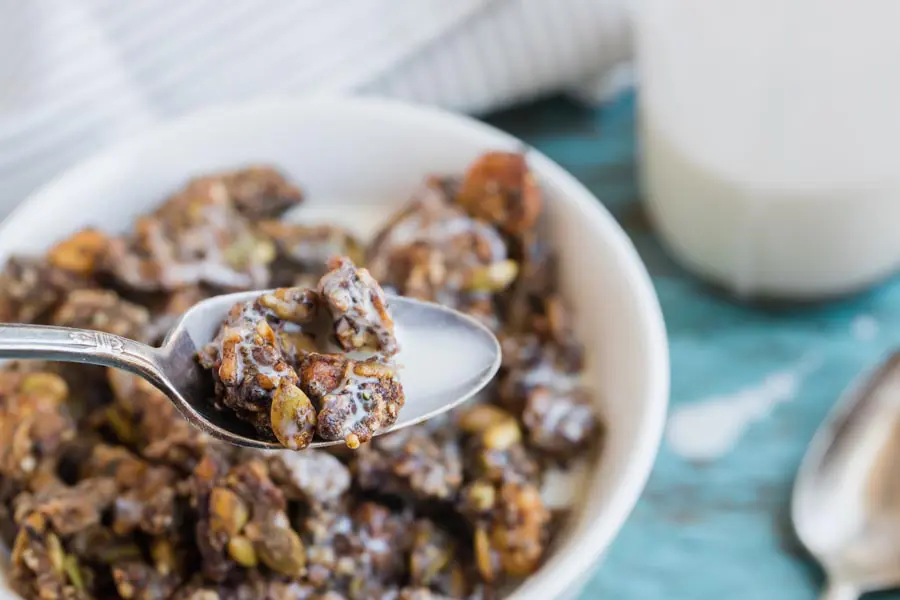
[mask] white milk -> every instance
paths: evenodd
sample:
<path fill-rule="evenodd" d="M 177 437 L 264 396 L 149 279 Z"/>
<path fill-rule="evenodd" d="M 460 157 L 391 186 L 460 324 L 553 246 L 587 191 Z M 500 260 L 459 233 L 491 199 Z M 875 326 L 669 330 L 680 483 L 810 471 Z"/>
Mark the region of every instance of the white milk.
<path fill-rule="evenodd" d="M 649 211 L 665 243 L 687 267 L 741 295 L 795 298 L 815 298 L 855 291 L 889 274 L 900 266 L 900 3 L 895 0 L 643 0 L 637 11 L 642 157 L 641 170 Z"/>

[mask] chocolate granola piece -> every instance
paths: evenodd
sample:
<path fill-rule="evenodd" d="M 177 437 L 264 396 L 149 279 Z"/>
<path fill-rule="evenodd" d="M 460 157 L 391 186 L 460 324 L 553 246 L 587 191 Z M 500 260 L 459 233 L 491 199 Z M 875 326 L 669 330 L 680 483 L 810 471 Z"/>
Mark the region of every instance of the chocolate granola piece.
<path fill-rule="evenodd" d="M 335 508 L 314 508 L 305 519 L 303 529 L 308 548 L 308 576 L 310 583 L 322 590 L 333 590 L 353 600 L 376 597 L 400 579 L 405 570 L 404 557 L 411 541 L 409 534 L 410 520 L 406 515 L 394 513 L 384 506 L 365 501 L 348 514 Z"/>
<path fill-rule="evenodd" d="M 463 480 L 461 452 L 458 437 L 448 428 L 437 429 L 422 427 L 412 427 L 380 437 L 356 455 L 353 464 L 356 481 L 362 489 L 419 501 L 435 501 L 452 502 Z"/>
<path fill-rule="evenodd" d="M 263 565 L 275 573 L 294 578 L 302 575 L 306 562 L 306 552 L 300 537 L 290 524 L 286 512 L 286 502 L 284 496 L 269 477 L 265 462 L 251 461 L 236 466 L 214 481 L 210 489 L 199 496 L 200 519 L 196 526 L 197 542 L 202 556 L 205 576 L 215 581 L 225 581 L 230 573 Z"/>
<path fill-rule="evenodd" d="M 500 407 L 489 404 L 477 404 L 467 408 L 458 415 L 457 422 L 460 428 L 469 435 L 464 451 L 464 469 L 468 479 L 486 479 L 492 481 L 536 481 L 541 469 L 536 459 L 523 443 L 523 436 L 521 423 L 513 414 Z"/>
<path fill-rule="evenodd" d="M 43 259 L 19 257 L 14 257 L 9 259 L 0 275 L 0 321 L 25 323 L 43 322 L 53 309 L 72 291 L 92 286 L 90 281 L 77 273 L 55 266 Z"/>
<path fill-rule="evenodd" d="M 509 234 L 520 234 L 533 228 L 541 212 L 543 203 L 540 189 L 522 154 L 505 152 L 489 152 L 478 158 L 470 167 L 463 180 L 456 199 L 472 216 L 493 224 Z"/>
<path fill-rule="evenodd" d="M 204 180 L 222 184 L 231 201 L 239 213 L 251 220 L 273 219 L 279 217 L 288 210 L 300 204 L 303 200 L 302 192 L 287 180 L 284 175 L 272 167 L 261 165 L 258 165 L 205 177 Z"/>
<path fill-rule="evenodd" d="M 85 475 L 89 477 L 111 477 L 115 483 L 118 491 L 113 508 L 112 531 L 118 535 L 123 536 L 139 530 L 147 534 L 158 535 L 169 533 L 176 524 L 176 509 L 174 485 L 179 475 L 171 468 L 150 465 L 122 447 L 99 444 L 94 447 L 90 461 L 85 467 Z"/>
<path fill-rule="evenodd" d="M 17 522 L 24 522 L 31 514 L 39 513 L 50 523 L 58 534 L 66 536 L 88 529 L 100 523 L 103 513 L 113 505 L 117 492 L 115 481 L 108 477 L 94 477 L 81 480 L 75 486 L 68 486 L 60 483 L 46 488 L 31 495 L 20 495 L 15 504 L 15 517 Z"/>
<path fill-rule="evenodd" d="M 400 350 L 394 334 L 394 324 L 387 308 L 387 302 L 383 290 L 366 269 L 356 267 L 350 259 L 343 257 L 334 257 L 328 263 L 328 271 L 321 279 L 318 286 L 318 294 L 332 318 L 334 335 L 339 345 L 345 352 L 360 351 L 378 352 L 386 356 L 392 356 Z"/>
<path fill-rule="evenodd" d="M 105 421 L 120 443 L 135 449 L 141 456 L 149 461 L 162 463 L 185 472 L 190 472 L 201 457 L 210 440 L 205 434 L 184 420 L 165 394 L 141 377 L 116 369 L 109 369 L 106 374 L 115 400 L 104 411 Z"/>
<path fill-rule="evenodd" d="M 212 371 L 219 401 L 239 417 L 251 423 L 262 433 L 276 438 L 288 448 L 299 449 L 308 445 L 312 438 L 316 423 L 315 409 L 306 396 L 297 386 L 298 378 L 293 366 L 297 360 L 297 351 L 289 334 L 288 325 L 308 323 L 315 315 L 317 299 L 310 290 L 281 289 L 271 294 L 265 294 L 253 301 L 236 305 L 230 312 L 226 321 L 216 337 L 199 355 L 200 365 Z"/>
<path fill-rule="evenodd" d="M 110 290 L 85 289 L 73 291 L 55 312 L 51 322 L 56 325 L 85 329 L 97 330 L 140 341 L 148 341 L 147 328 L 150 318 L 149 313 L 145 307 L 134 304 L 123 299 L 115 292 Z"/>
<path fill-rule="evenodd" d="M 0 477 L 26 484 L 48 467 L 53 470 L 58 461 L 58 455 L 65 442 L 75 437 L 74 422 L 65 403 L 69 395 L 69 387 L 62 378 L 55 374 L 44 372 L 21 373 L 0 370 Z"/>
<path fill-rule="evenodd" d="M 459 552 L 461 539 L 453 536 L 447 531 L 438 526 L 434 521 L 427 519 L 418 519 L 413 527 L 413 538 L 409 558 L 409 583 L 419 589 L 432 589 L 450 597 L 466 597 L 468 585 L 463 559 Z"/>
<path fill-rule="evenodd" d="M 176 589 L 177 579 L 170 574 L 163 574 L 151 565 L 138 560 L 134 560 L 115 564 L 111 569 L 117 592 L 121 598 L 128 600 L 167 600 Z"/>
<path fill-rule="evenodd" d="M 81 600 L 87 600 L 90 596 L 84 588 L 84 584 L 70 566 L 71 562 L 68 558 L 59 536 L 52 529 L 47 519 L 39 513 L 32 513 L 23 523 L 15 540 L 11 554 L 11 576 L 13 587 L 26 598 Z"/>
<path fill-rule="evenodd" d="M 590 395 L 585 389 L 579 388 L 561 392 L 550 387 L 538 386 L 529 392 L 522 418 L 527 431 L 530 445 L 542 451 L 560 458 L 570 458 L 577 455 L 579 451 L 595 440 L 600 429 L 598 421 Z"/>
<path fill-rule="evenodd" d="M 330 504 L 339 500 L 349 489 L 351 482 L 351 476 L 347 467 L 332 455 L 324 451 L 308 450 L 300 453 L 292 453 L 282 452 L 270 457 L 268 464 L 272 480 L 280 486 L 289 500 L 301 500 L 313 504 Z"/>
<path fill-rule="evenodd" d="M 527 441 L 531 447 L 555 458 L 566 459 L 575 455 L 596 440 L 602 431 L 590 394 L 580 383 L 580 372 L 583 366 L 583 357 L 578 346 L 557 344 L 553 341 L 543 342 L 535 335 L 509 337 L 503 344 L 505 354 L 500 393 L 503 404 L 520 413 L 527 432 Z"/>
<path fill-rule="evenodd" d="M 385 364 L 375 357 L 362 361 L 351 360 L 341 355 L 332 355 L 309 353 L 300 362 L 300 386 L 312 400 L 321 406 L 317 419 L 316 433 L 324 440 L 344 440 L 349 448 L 355 449 L 362 443 L 368 442 L 377 432 L 394 424 L 405 401 L 402 388 L 394 368 Z"/>
<path fill-rule="evenodd" d="M 433 179 L 428 181 L 412 204 L 397 216 L 376 238 L 368 253 L 369 270 L 375 279 L 396 289 L 400 294 L 437 302 L 465 311 L 471 303 L 502 291 L 514 280 L 517 270 L 516 265 L 508 260 L 506 245 L 501 235 L 490 225 L 470 217 L 458 207 L 450 203 L 439 181 Z"/>
<path fill-rule="evenodd" d="M 110 239 L 103 265 L 121 286 L 140 291 L 170 291 L 199 284 L 207 284 L 218 288 L 234 290 L 265 288 L 269 280 L 268 265 L 274 258 L 275 250 L 271 243 L 253 231 L 251 223 L 242 216 L 223 181 L 215 178 L 203 178 L 193 181 L 169 199 L 155 213 L 139 218 L 129 236 Z"/>
<path fill-rule="evenodd" d="M 509 482 L 498 484 L 473 482 L 464 493 L 464 498 L 473 494 L 485 494 L 480 486 L 493 486 L 493 493 L 480 499 L 482 510 L 473 515 L 474 535 L 474 554 L 480 575 L 487 582 L 500 581 L 504 576 L 523 577 L 531 574 L 539 567 L 549 535 L 547 527 L 551 515 L 543 504 L 537 487 L 529 483 Z M 476 502 L 466 498 L 465 503 L 470 506 Z"/>
<path fill-rule="evenodd" d="M 290 287 L 314 287 L 317 279 L 326 273 L 328 262 L 334 257 L 345 256 L 355 263 L 361 264 L 364 258 L 363 246 L 353 235 L 344 229 L 328 225 L 308 225 L 278 221 L 265 221 L 257 224 L 257 230 L 273 242 L 277 251 L 277 257 L 272 266 L 272 285 Z"/>
<path fill-rule="evenodd" d="M 98 366 L 73 363 L 25 360 L 5 362 L 0 368 L 0 373 L 5 373 L 22 375 L 43 374 L 52 375 L 61 380 L 67 389 L 62 409 L 78 428 L 93 428 L 96 423 L 94 416 L 97 410 L 109 403 L 109 392 L 105 377 L 106 369 Z M 5 376 L 0 374 L 0 381 L 5 380 Z M 0 389 L 5 384 L 0 383 Z"/>
<path fill-rule="evenodd" d="M 377 430 L 393 425 L 404 401 L 401 387 L 393 368 L 377 357 L 361 362 L 315 353 L 314 320 L 318 313 L 327 314 L 337 341 L 346 350 L 377 350 L 382 356 L 396 353 L 398 348 L 382 290 L 364 269 L 358 269 L 347 258 L 336 258 L 329 266 L 331 270 L 320 280 L 319 291 L 284 288 L 262 295 L 257 300 L 234 306 L 215 340 L 199 354 L 200 365 L 212 370 L 219 402 L 265 434 L 273 436 L 286 447 L 298 450 L 309 445 L 314 433 L 327 440 L 344 439 L 352 449 L 369 440 Z"/>

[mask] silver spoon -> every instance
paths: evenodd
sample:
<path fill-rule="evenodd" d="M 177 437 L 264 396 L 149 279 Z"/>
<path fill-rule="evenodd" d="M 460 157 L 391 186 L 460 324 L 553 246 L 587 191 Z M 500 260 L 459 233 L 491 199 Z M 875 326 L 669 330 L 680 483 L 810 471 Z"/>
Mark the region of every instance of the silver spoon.
<path fill-rule="evenodd" d="M 855 600 L 863 593 L 900 586 L 900 351 L 843 394 L 814 437 L 800 467 L 793 490 L 792 519 L 799 539 L 821 563 L 827 575 L 827 585 L 821 596 L 822 600 Z"/>
<path fill-rule="evenodd" d="M 16 324 L 0 324 L 0 358 L 39 359 L 92 364 L 123 369 L 142 376 L 166 394 L 187 420 L 212 436 L 235 445 L 258 448 L 281 449 L 279 444 L 262 439 L 253 427 L 226 412 L 217 411 L 209 405 L 212 377 L 197 364 L 194 354 L 214 337 L 232 305 L 257 298 L 262 292 L 244 292 L 214 297 L 198 303 L 185 313 L 168 334 L 161 347 L 157 348 L 108 333 L 62 327 Z M 389 295 L 388 300 L 401 349 L 396 358 L 401 365 L 400 378 L 407 400 L 395 425 L 381 433 L 397 430 L 429 419 L 451 409 L 475 394 L 491 380 L 499 368 L 501 355 L 499 342 L 490 330 L 472 317 L 440 305 Z M 316 439 L 309 447 L 314 448 L 344 443 Z"/>

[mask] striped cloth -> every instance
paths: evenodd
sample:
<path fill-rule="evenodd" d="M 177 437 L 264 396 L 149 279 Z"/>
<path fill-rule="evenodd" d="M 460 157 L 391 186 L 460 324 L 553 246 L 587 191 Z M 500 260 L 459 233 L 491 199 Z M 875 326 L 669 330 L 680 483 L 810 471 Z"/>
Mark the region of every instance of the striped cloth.
<path fill-rule="evenodd" d="M 476 114 L 554 90 L 574 90 L 578 97 L 594 100 L 607 91 L 610 69 L 627 61 L 630 54 L 628 0 L 0 0 L 0 217 L 37 186 L 97 148 L 150 127 L 157 122 L 211 104 L 234 102 L 270 94 L 300 94 L 311 91 L 349 91 L 382 94 Z"/>

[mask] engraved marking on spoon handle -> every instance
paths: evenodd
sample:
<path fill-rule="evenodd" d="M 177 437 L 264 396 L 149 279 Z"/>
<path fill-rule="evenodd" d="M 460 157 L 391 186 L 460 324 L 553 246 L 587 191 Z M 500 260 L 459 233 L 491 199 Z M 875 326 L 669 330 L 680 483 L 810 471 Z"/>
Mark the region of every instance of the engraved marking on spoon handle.
<path fill-rule="evenodd" d="M 102 332 L 88 332 L 74 331 L 69 334 L 69 338 L 75 342 L 90 347 L 94 347 L 98 350 L 114 353 L 121 353 L 125 351 L 125 344 L 123 339 L 113 335 Z"/>

